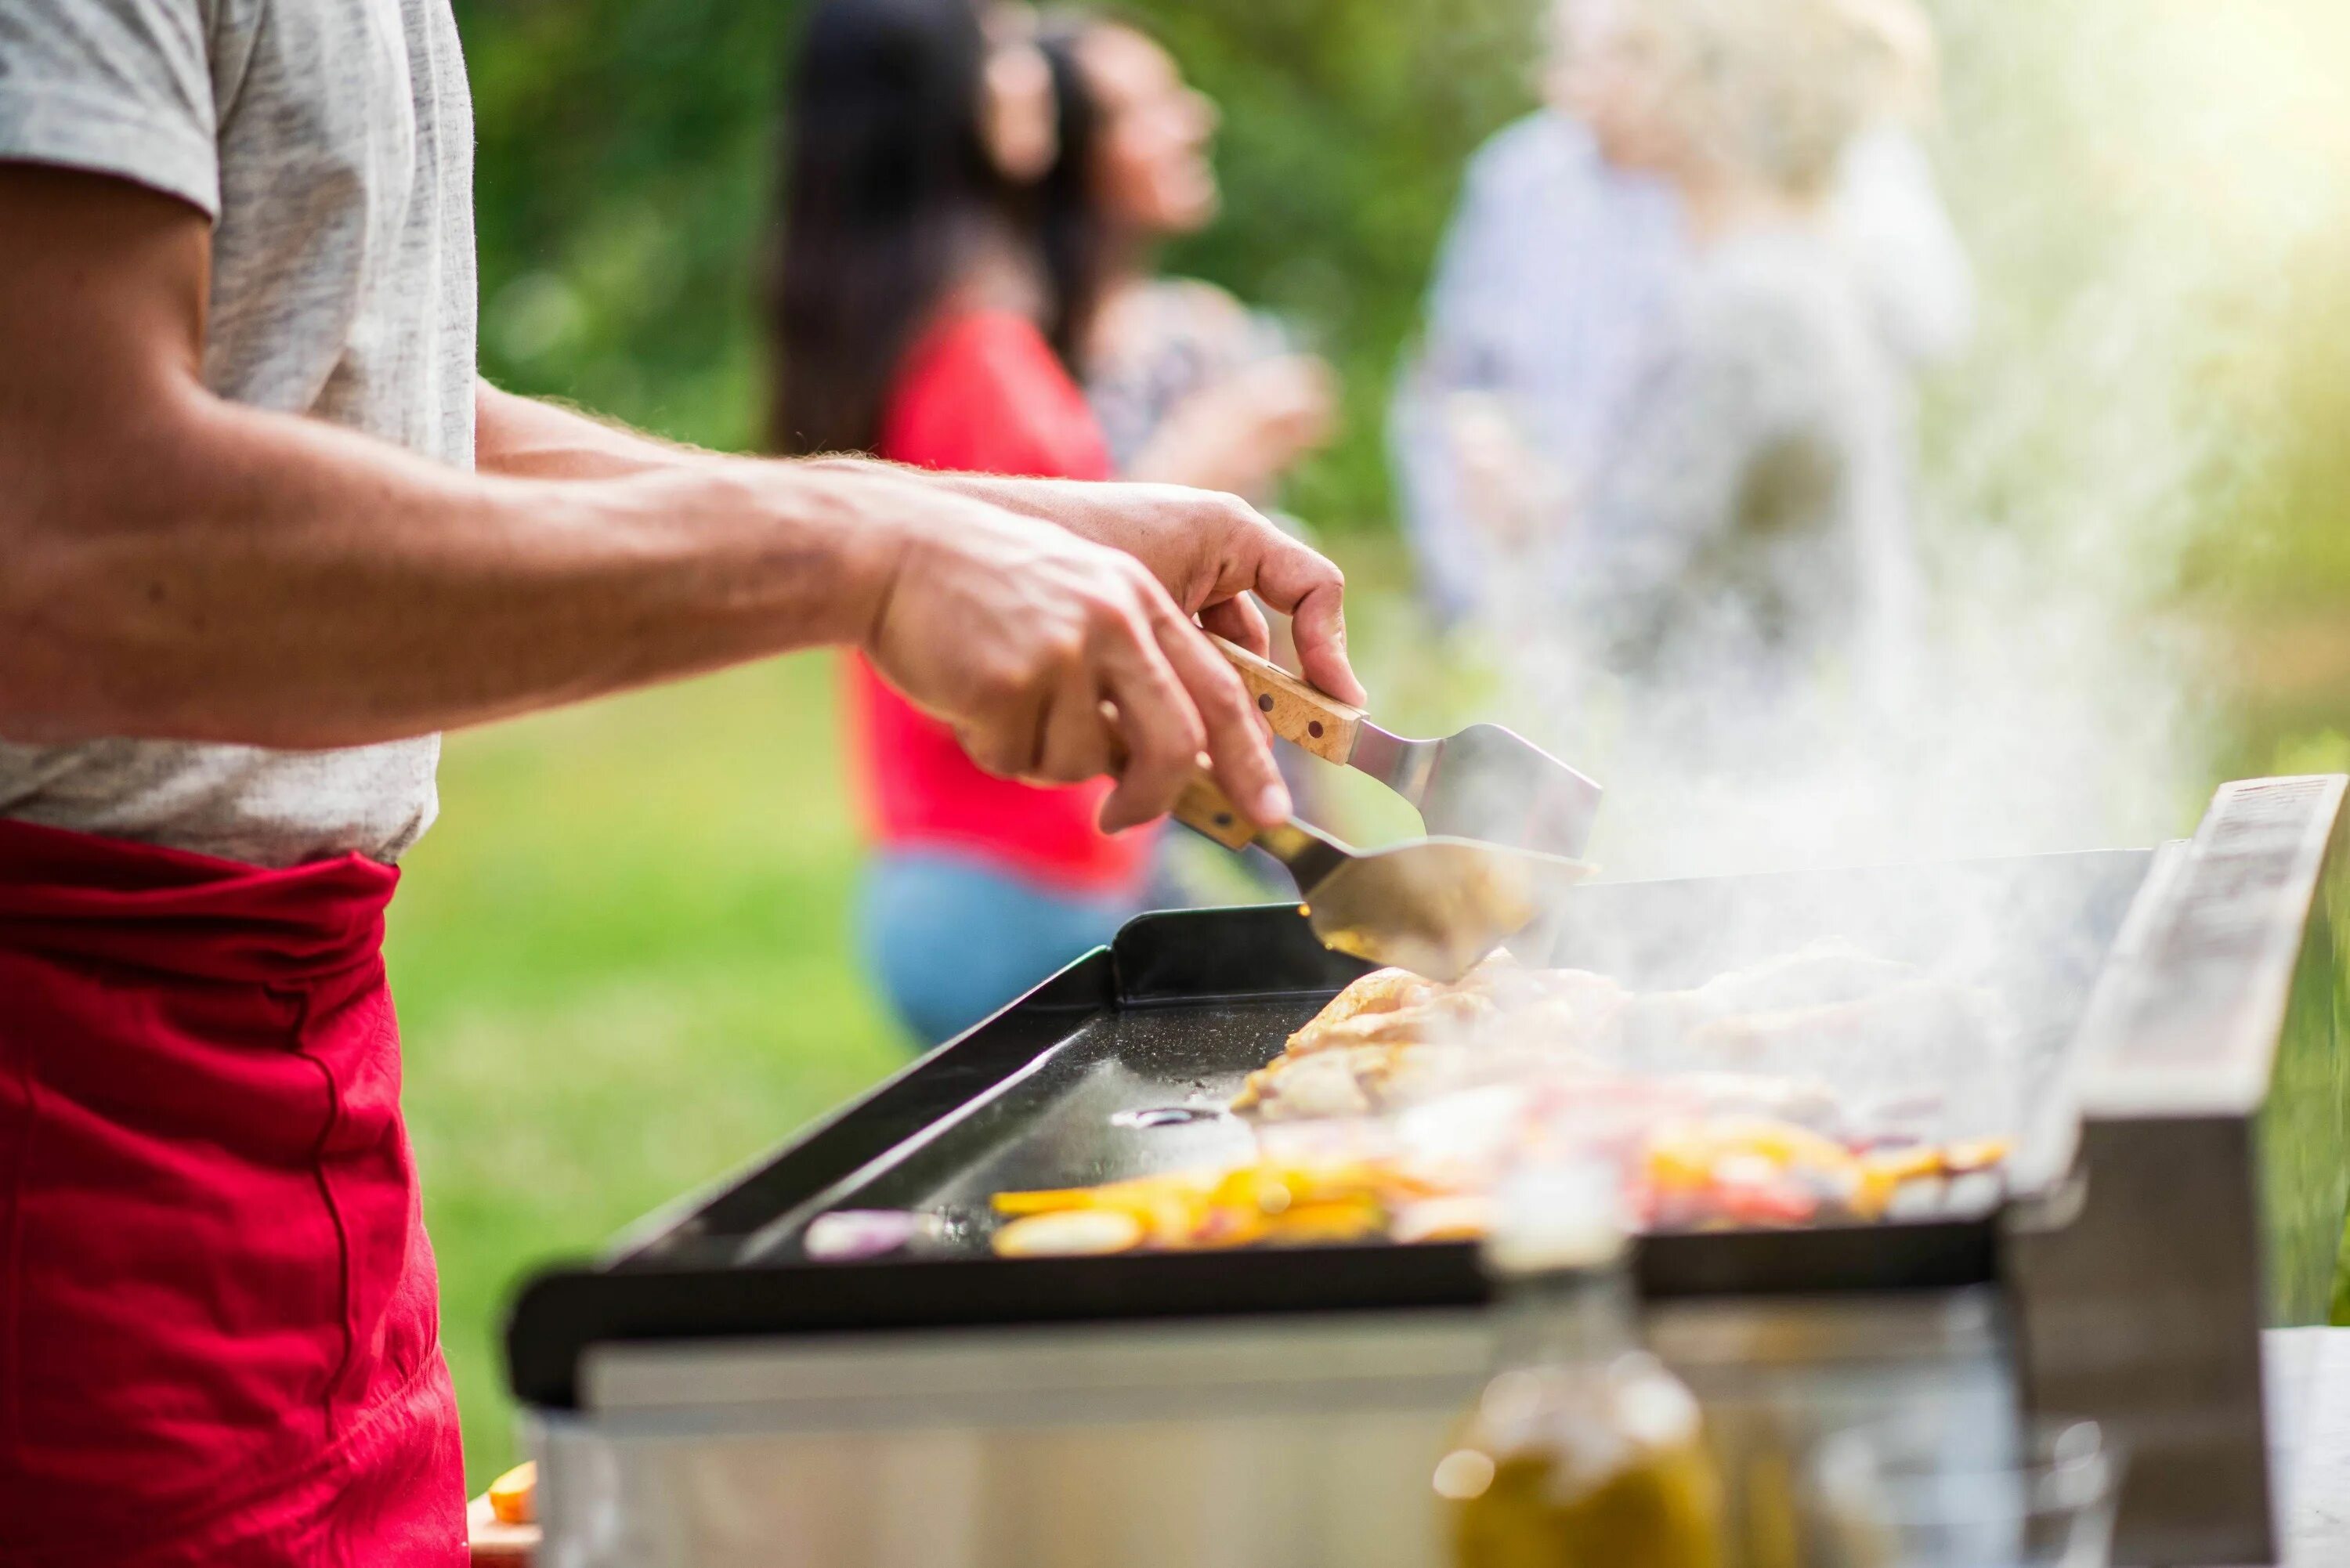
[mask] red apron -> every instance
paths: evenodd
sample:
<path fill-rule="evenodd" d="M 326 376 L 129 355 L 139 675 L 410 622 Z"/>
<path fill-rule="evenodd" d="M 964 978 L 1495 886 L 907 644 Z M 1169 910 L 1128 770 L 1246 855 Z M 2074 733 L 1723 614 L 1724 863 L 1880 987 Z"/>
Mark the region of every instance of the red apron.
<path fill-rule="evenodd" d="M 396 871 L 355 856 L 280 871 L 0 820 L 0 1561 L 16 1568 L 459 1568 L 467 1562 L 463 1475 L 453 1397 L 439 1346 L 435 1277 L 400 1106 L 398 1035 L 379 947 Z"/>

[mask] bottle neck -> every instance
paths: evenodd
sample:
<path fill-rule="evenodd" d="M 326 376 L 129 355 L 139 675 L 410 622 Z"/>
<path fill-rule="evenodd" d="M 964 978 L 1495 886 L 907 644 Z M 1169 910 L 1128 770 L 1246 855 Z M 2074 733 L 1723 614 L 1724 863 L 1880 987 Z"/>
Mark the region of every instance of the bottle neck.
<path fill-rule="evenodd" d="M 1620 1264 L 1513 1274 L 1501 1285 L 1501 1350 L 1504 1366 L 1605 1364 L 1640 1347 L 1637 1303 L 1627 1271 Z"/>

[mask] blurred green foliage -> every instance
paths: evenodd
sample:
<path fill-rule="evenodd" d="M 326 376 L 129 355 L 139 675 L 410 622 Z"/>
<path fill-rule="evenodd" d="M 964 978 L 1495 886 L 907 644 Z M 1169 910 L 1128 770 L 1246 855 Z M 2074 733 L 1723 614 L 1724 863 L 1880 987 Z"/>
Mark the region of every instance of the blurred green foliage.
<path fill-rule="evenodd" d="M 771 202 L 781 78 L 802 5 L 695 0 L 458 0 L 476 101 L 484 369 L 515 390 L 559 394 L 683 440 L 732 450 L 754 443 L 761 410 L 754 286 Z M 1346 376 L 1347 436 L 1299 479 L 1293 501 L 1305 514 L 1340 528 L 1385 519 L 1387 485 L 1379 431 L 1387 385 L 1467 154 L 1484 135 L 1534 101 L 1527 47 L 1534 0 L 1151 0 L 1120 9 L 1150 23 L 1223 108 L 1227 221 L 1175 251 L 1170 263 L 1284 313 Z"/>
<path fill-rule="evenodd" d="M 2156 480 L 2218 548 L 2158 552 L 2188 583 L 2319 596 L 2350 591 L 2340 416 L 2350 414 L 2350 299 L 2340 225 L 2280 223 L 2272 208 L 2310 204 L 2322 167 L 2265 193 L 2248 176 L 2321 151 L 2305 134 L 2268 156 L 2243 142 L 2275 128 L 2188 113 L 2260 96 L 2193 73 L 2210 42 L 2176 25 L 2182 0 L 2010 8 L 1940 0 L 1947 107 L 1932 140 L 1954 209 L 1982 267 L 1987 312 L 1980 351 L 1938 385 L 1925 431 L 1950 505 L 1973 528 L 2055 515 L 2073 499 L 2056 475 L 2111 486 L 2111 468 L 2089 449 L 2116 421 L 2074 418 L 2084 398 L 2139 395 L 2147 366 L 2193 359 L 2199 445 L 2162 454 Z M 754 443 L 763 405 L 754 290 L 770 213 L 781 79 L 804 0 L 456 0 L 476 98 L 484 369 L 515 389 L 561 395 L 680 439 L 731 450 Z M 1291 502 L 1320 525 L 1345 530 L 1389 521 L 1381 416 L 1466 156 L 1486 135 L 1534 103 L 1538 0 L 1132 0 L 1118 8 L 1152 26 L 1223 109 L 1224 221 L 1172 251 L 1169 262 L 1285 314 L 1344 373 L 1347 422 L 1340 444 L 1299 476 Z M 2308 61 L 2345 53 L 2319 0 L 2246 0 L 2236 33 Z M 2185 64 L 2137 46 L 2169 26 Z M 2213 60 L 2252 72 L 2272 60 Z"/>

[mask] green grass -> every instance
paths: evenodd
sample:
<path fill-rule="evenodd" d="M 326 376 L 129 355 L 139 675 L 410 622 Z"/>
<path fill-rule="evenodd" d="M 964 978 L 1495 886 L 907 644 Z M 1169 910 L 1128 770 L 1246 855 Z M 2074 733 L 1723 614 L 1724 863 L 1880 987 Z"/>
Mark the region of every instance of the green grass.
<path fill-rule="evenodd" d="M 903 1049 L 855 973 L 845 927 L 856 846 L 835 746 L 832 663 L 806 656 L 452 739 L 442 772 L 443 819 L 409 859 L 391 921 L 390 962 L 406 1037 L 406 1096 L 443 1285 L 443 1334 L 464 1410 L 468 1478 L 477 1490 L 512 1458 L 512 1425 L 496 1342 L 506 1294 L 535 1262 L 590 1251 L 629 1220 L 755 1154 L 901 1062 Z"/>

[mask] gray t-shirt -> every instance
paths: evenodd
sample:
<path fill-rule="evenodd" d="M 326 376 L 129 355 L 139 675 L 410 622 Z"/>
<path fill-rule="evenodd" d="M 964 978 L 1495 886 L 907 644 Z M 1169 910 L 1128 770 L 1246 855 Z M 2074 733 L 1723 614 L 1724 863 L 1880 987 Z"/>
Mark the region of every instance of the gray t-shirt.
<path fill-rule="evenodd" d="M 463 468 L 473 465 L 476 310 L 471 102 L 449 0 L 0 0 L 0 159 L 66 166 L 126 178 L 191 202 L 215 221 L 203 378 L 216 394 L 245 404 L 326 419 Z M 438 736 L 314 753 L 114 738 L 57 747 L 0 743 L 0 815 L 269 865 L 286 865 L 355 850 L 389 862 L 416 840 L 434 816 Z"/>

